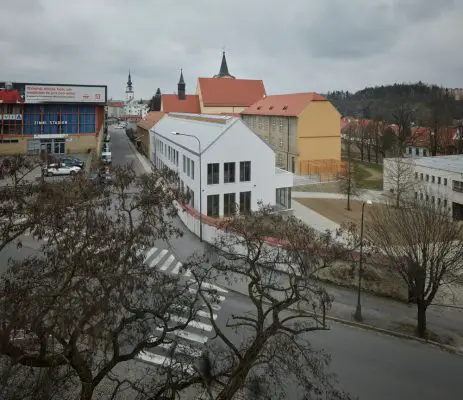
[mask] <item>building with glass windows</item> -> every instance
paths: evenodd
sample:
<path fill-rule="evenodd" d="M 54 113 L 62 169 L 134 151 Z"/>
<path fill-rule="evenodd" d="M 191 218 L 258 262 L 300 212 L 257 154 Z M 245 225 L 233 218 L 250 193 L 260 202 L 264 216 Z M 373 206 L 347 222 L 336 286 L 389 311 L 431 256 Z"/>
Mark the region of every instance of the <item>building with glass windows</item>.
<path fill-rule="evenodd" d="M 100 149 L 104 131 L 105 108 L 107 97 L 107 86 L 22 83 L 0 82 L 0 155 L 26 154 L 24 153 L 37 154 L 43 151 L 52 154 L 85 153 L 93 149 Z"/>
<path fill-rule="evenodd" d="M 240 118 L 227 116 L 179 113 L 170 113 L 158 121 L 150 130 L 150 159 L 156 168 L 168 168 L 178 173 L 180 187 L 189 194 L 190 206 L 205 215 L 217 218 L 230 216 L 236 212 L 243 213 L 258 210 L 260 201 L 266 205 L 272 205 L 278 210 L 287 210 L 291 208 L 291 188 L 293 184 L 293 174 L 275 167 L 275 153 L 269 145 L 250 130 Z"/>

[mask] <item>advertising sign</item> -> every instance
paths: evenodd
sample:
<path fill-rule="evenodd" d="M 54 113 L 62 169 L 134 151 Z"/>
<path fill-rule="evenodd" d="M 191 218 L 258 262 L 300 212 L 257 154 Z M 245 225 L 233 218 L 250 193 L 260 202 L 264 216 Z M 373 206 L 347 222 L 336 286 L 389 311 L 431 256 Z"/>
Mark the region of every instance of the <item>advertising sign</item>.
<path fill-rule="evenodd" d="M 25 103 L 28 104 L 53 103 L 83 103 L 102 104 L 106 103 L 106 86 L 53 85 L 45 84 L 14 83 L 10 82 L 0 82 L 0 103 L 11 104 Z"/>
<path fill-rule="evenodd" d="M 22 119 L 22 115 L 20 114 L 0 114 L 0 120 L 14 120 L 21 121 Z"/>

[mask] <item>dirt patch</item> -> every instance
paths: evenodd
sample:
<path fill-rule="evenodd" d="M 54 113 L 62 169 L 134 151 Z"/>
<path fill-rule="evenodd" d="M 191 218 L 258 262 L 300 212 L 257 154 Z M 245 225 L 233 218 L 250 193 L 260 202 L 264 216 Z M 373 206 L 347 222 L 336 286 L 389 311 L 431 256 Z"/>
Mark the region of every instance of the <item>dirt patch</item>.
<path fill-rule="evenodd" d="M 335 181 L 333 182 L 317 183 L 298 186 L 293 187 L 291 191 L 298 192 L 311 192 L 334 193 L 339 193 L 340 191 L 340 185 L 339 181 Z"/>
<path fill-rule="evenodd" d="M 351 200 L 350 204 L 351 208 L 351 211 L 346 210 L 347 203 L 347 199 L 331 199 L 309 198 L 295 198 L 294 200 L 336 223 L 340 224 L 344 222 L 353 222 L 359 225 L 361 217 L 362 202 L 355 200 Z M 380 208 L 386 206 L 382 204 L 365 205 L 365 224 L 371 219 L 371 213 Z"/>

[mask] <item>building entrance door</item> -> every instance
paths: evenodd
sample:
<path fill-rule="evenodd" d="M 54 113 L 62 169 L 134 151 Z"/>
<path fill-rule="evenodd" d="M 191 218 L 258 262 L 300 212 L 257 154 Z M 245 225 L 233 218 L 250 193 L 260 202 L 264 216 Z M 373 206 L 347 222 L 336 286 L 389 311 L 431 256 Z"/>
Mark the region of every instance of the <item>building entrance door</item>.
<path fill-rule="evenodd" d="M 41 152 L 43 151 L 47 153 L 48 154 L 52 154 L 52 145 L 51 141 L 49 142 L 44 142 L 44 140 L 41 140 L 40 147 Z"/>

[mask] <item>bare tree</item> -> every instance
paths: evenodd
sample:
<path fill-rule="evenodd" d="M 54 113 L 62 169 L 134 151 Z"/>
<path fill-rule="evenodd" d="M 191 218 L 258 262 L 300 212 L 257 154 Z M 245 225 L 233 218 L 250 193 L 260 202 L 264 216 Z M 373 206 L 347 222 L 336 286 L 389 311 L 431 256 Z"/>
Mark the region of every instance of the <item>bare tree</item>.
<path fill-rule="evenodd" d="M 363 161 L 364 159 L 365 150 L 367 138 L 367 132 L 365 128 L 366 127 L 362 125 L 362 121 L 357 121 L 353 122 L 349 128 L 349 132 L 354 142 L 360 153 L 360 160 Z"/>
<path fill-rule="evenodd" d="M 452 121 L 452 116 L 449 109 L 449 95 L 442 91 L 435 91 L 432 99 L 429 104 L 429 109 L 428 124 L 430 128 L 428 137 L 429 145 L 429 149 L 432 156 L 436 156 L 445 146 L 445 142 L 447 141 L 447 136 L 448 128 Z"/>
<path fill-rule="evenodd" d="M 355 131 L 349 129 L 345 131 L 345 135 L 344 139 L 346 151 L 344 160 L 345 162 L 345 166 L 339 177 L 341 182 L 340 189 L 341 193 L 345 195 L 347 199 L 346 209 L 350 211 L 351 209 L 350 203 L 351 197 L 356 195 L 360 192 L 357 186 L 357 165 L 353 159 L 352 146 L 355 139 Z"/>
<path fill-rule="evenodd" d="M 393 114 L 393 122 L 397 125 L 398 129 L 396 136 L 395 147 L 395 154 L 393 155 L 399 156 L 404 154 L 406 147 L 413 143 L 412 129 L 413 115 L 413 111 L 408 107 L 404 104 L 401 104 L 396 110 Z"/>
<path fill-rule="evenodd" d="M 367 228 L 367 236 L 370 241 L 384 257 L 384 264 L 395 272 L 405 282 L 413 296 L 417 306 L 417 335 L 423 338 L 427 336 L 426 310 L 432 302 L 441 286 L 451 282 L 463 272 L 463 227 L 452 220 L 447 211 L 430 201 L 411 200 L 399 208 L 390 205 L 380 208 L 371 214 L 372 221 Z"/>
<path fill-rule="evenodd" d="M 400 207 L 403 201 L 408 201 L 413 194 L 418 182 L 415 178 L 415 171 L 413 161 L 412 159 L 405 159 L 401 157 L 385 158 L 384 161 L 384 190 L 389 191 L 394 200 L 395 207 Z"/>
<path fill-rule="evenodd" d="M 286 218 L 263 206 L 260 211 L 235 217 L 223 222 L 220 227 L 225 232 L 219 236 L 205 262 L 201 259 L 188 265 L 196 279 L 211 281 L 229 281 L 238 282 L 246 288 L 248 299 L 245 308 L 231 312 L 225 326 L 218 323 L 208 296 L 200 295 L 207 308 L 215 339 L 209 342 L 207 350 L 197 364 L 196 374 L 178 386 L 178 382 L 170 387 L 153 385 L 151 399 L 160 399 L 170 389 L 182 390 L 189 385 L 201 385 L 208 388 L 206 399 L 230 400 L 245 388 L 256 398 L 271 398 L 314 399 L 321 395 L 330 399 L 347 399 L 348 395 L 335 389 L 332 378 L 325 368 L 329 360 L 326 354 L 313 349 L 310 344 L 311 333 L 328 329 L 324 316 L 330 305 L 330 297 L 314 278 L 319 269 L 329 268 L 333 261 L 346 256 L 345 252 L 329 234 L 319 234 L 293 217 Z M 271 247 L 266 244 L 266 238 L 272 230 L 279 233 L 286 248 Z"/>
<path fill-rule="evenodd" d="M 7 358 L 11 365 L 24 367 L 18 373 L 22 375 L 27 367 L 37 374 L 56 370 L 65 375 L 70 387 L 64 389 L 54 383 L 52 389 L 60 399 L 72 398 L 91 399 L 96 388 L 108 377 L 117 365 L 134 359 L 140 352 L 172 343 L 171 333 L 185 328 L 196 314 L 199 295 L 191 295 L 189 283 L 183 283 L 173 276 L 161 273 L 144 262 L 144 250 L 153 246 L 156 240 L 166 240 L 180 233 L 171 221 L 178 211 L 171 202 L 183 199 L 176 189 L 177 175 L 159 170 L 149 175 L 136 177 L 132 167 L 114 168 L 114 182 L 94 195 L 95 185 L 82 177 L 53 186 L 42 200 L 41 224 L 33 229 L 33 236 L 49 238 L 42 248 L 43 254 L 17 261 L 12 260 L 0 284 L 0 312 L 2 323 L 0 327 L 0 355 Z M 171 317 L 173 313 L 182 317 L 175 320 Z"/>

